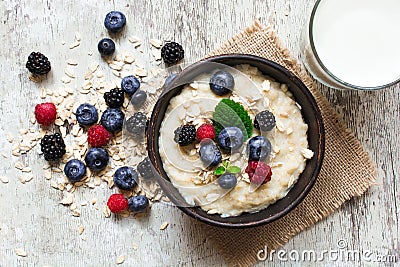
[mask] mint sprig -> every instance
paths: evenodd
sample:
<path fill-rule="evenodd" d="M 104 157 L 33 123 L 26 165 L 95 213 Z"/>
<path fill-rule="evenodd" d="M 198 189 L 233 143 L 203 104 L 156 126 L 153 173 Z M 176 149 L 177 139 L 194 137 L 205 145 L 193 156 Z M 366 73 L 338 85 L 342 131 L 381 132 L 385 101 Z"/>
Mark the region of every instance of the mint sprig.
<path fill-rule="evenodd" d="M 227 172 L 232 174 L 236 174 L 241 172 L 241 171 L 240 167 L 236 166 L 232 166 L 230 162 L 226 161 L 223 161 L 221 166 L 217 167 L 217 168 L 214 172 L 215 175 L 219 176 L 224 174 Z"/>

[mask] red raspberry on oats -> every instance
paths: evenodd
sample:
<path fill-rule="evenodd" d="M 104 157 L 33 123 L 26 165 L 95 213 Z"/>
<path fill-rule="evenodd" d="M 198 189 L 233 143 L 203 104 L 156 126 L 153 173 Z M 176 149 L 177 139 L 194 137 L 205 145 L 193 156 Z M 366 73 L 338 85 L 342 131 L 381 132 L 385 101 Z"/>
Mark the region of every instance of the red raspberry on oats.
<path fill-rule="evenodd" d="M 128 205 L 128 201 L 123 194 L 112 194 L 109 198 L 107 204 L 107 205 L 111 212 L 116 213 L 122 212 L 123 211 L 127 209 Z"/>
<path fill-rule="evenodd" d="M 88 138 L 88 143 L 93 147 L 102 147 L 106 145 L 109 141 L 111 137 L 111 134 L 101 125 L 95 125 L 90 128 L 89 129 L 87 134 Z"/>
<path fill-rule="evenodd" d="M 207 138 L 210 139 L 214 140 L 216 136 L 216 132 L 214 126 L 211 124 L 203 124 L 197 129 L 196 134 L 196 138 L 200 141 Z"/>
<path fill-rule="evenodd" d="M 270 181 L 272 175 L 272 171 L 271 167 L 267 164 L 263 162 L 259 161 L 250 161 L 247 166 L 245 170 L 245 171 L 249 176 L 250 181 L 255 184 L 264 184 Z"/>
<path fill-rule="evenodd" d="M 39 124 L 44 126 L 48 126 L 54 122 L 56 120 L 57 114 L 56 106 L 52 103 L 50 102 L 46 102 L 48 103 L 42 103 L 35 106 L 35 110 L 34 114 L 36 119 Z"/>

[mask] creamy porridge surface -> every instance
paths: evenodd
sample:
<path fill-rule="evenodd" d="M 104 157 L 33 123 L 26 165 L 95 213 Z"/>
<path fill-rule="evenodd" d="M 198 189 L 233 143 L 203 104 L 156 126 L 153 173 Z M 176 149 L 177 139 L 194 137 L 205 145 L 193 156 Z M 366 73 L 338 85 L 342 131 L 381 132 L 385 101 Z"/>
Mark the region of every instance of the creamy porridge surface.
<path fill-rule="evenodd" d="M 308 127 L 303 120 L 299 106 L 293 99 L 286 85 L 274 81 L 260 72 L 257 68 L 247 65 L 239 65 L 235 68 L 246 75 L 235 72 L 231 73 L 235 79 L 235 88 L 230 96 L 219 97 L 210 90 L 209 85 L 210 74 L 205 74 L 197 78 L 195 82 L 184 87 L 181 93 L 173 98 L 171 100 L 160 129 L 159 145 L 161 158 L 166 172 L 174 185 L 185 199 L 189 205 L 198 205 L 210 214 L 220 214 L 224 217 L 239 215 L 244 212 L 256 212 L 266 208 L 278 200 L 286 196 L 291 187 L 296 183 L 306 164 L 306 160 L 313 156 L 313 152 L 308 149 L 307 132 Z M 249 111 L 250 117 L 254 118 L 253 110 L 270 110 L 276 117 L 276 127 L 271 131 L 264 134 L 272 144 L 272 152 L 266 162 L 272 169 L 272 180 L 256 189 L 249 183 L 248 175 L 243 171 L 246 167 L 245 146 L 239 153 L 224 156 L 228 160 L 243 170 L 236 186 L 229 192 L 224 191 L 215 181 L 217 179 L 212 170 L 205 169 L 194 146 L 186 148 L 179 147 L 174 141 L 174 130 L 183 124 L 192 123 L 197 127 L 204 123 L 209 122 L 215 107 L 221 99 L 228 97 L 242 104 Z M 254 128 L 253 135 L 260 135 L 258 131 Z"/>

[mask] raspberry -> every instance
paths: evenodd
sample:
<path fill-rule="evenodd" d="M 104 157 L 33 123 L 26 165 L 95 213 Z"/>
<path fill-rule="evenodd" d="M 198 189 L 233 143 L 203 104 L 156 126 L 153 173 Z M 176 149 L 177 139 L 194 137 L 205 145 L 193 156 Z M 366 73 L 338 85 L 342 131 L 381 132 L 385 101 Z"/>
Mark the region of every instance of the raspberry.
<path fill-rule="evenodd" d="M 48 126 L 56 120 L 57 112 L 56 107 L 53 103 L 49 102 L 45 103 L 44 103 L 36 105 L 35 110 L 35 117 L 38 123 L 44 126 Z"/>
<path fill-rule="evenodd" d="M 249 176 L 251 182 L 257 184 L 264 184 L 270 181 L 271 180 L 272 172 L 271 167 L 263 162 L 259 161 L 250 161 L 247 166 L 245 170 L 245 171 Z"/>
<path fill-rule="evenodd" d="M 196 134 L 196 138 L 200 141 L 207 138 L 210 139 L 214 140 L 216 136 L 216 132 L 214 126 L 211 124 L 202 124 L 197 130 Z"/>
<path fill-rule="evenodd" d="M 109 141 L 111 137 L 111 134 L 101 125 L 93 125 L 88 131 L 88 135 L 87 133 L 88 139 L 88 143 L 93 147 L 102 147 L 106 145 Z"/>
<path fill-rule="evenodd" d="M 123 194 L 112 194 L 109 198 L 107 204 L 107 205 L 111 212 L 116 213 L 122 212 L 123 211 L 127 209 L 128 205 L 128 201 L 124 196 Z"/>

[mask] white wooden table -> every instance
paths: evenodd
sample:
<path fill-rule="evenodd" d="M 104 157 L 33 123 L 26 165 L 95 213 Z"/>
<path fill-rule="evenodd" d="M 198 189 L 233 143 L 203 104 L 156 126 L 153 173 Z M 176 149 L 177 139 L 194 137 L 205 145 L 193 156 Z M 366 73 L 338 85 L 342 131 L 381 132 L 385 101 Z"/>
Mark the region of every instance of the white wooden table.
<path fill-rule="evenodd" d="M 235 0 L 231 1 L 213 0 L 182 1 L 174 0 L 101 1 L 57 0 L 1 0 L 0 7 L 2 16 L 0 29 L 2 44 L 0 51 L 1 72 L 0 131 L 0 149 L 9 156 L 0 160 L 0 175 L 5 175 L 11 179 L 7 185 L 0 182 L 0 266 L 114 266 L 118 256 L 125 255 L 125 266 L 222 266 L 226 264 L 209 241 L 192 220 L 171 205 L 155 204 L 148 216 L 104 219 L 102 210 L 107 197 L 111 192 L 105 184 L 94 189 L 80 188 L 76 194 L 81 201 L 97 198 L 97 204 L 83 207 L 81 217 L 73 217 L 66 207 L 59 204 L 61 192 L 50 187 L 42 174 L 43 159 L 35 155 L 35 151 L 28 157 L 23 158 L 24 163 L 32 167 L 34 176 L 33 180 L 25 184 L 19 183 L 14 165 L 17 159 L 10 155 L 11 144 L 6 141 L 6 133 L 11 132 L 16 138 L 18 129 L 28 127 L 34 105 L 39 102 L 39 86 L 54 88 L 60 87 L 66 58 L 72 57 L 79 58 L 81 73 L 93 59 L 101 61 L 96 50 L 98 40 L 108 35 L 103 25 L 104 16 L 109 11 L 115 9 L 125 13 L 128 21 L 126 32 L 116 41 L 118 46 L 134 47 L 127 41 L 128 36 L 135 35 L 143 38 L 144 60 L 154 65 L 148 42 L 150 38 L 164 39 L 170 36 L 185 47 L 185 62 L 195 62 L 242 29 L 252 24 L 253 20 L 259 17 L 263 23 L 271 22 L 287 47 L 298 57 L 301 28 L 315 0 L 279 0 L 253 1 Z M 326 219 L 290 240 L 284 248 L 288 251 L 293 249 L 322 251 L 337 248 L 337 242 L 342 239 L 346 241 L 349 249 L 385 254 L 396 254 L 399 261 L 400 240 L 399 216 L 400 208 L 399 158 L 400 130 L 399 120 L 400 90 L 398 86 L 379 92 L 340 92 L 321 87 L 322 91 L 361 141 L 379 168 L 377 185 L 372 187 L 364 196 L 351 200 Z M 24 64 L 31 51 L 42 51 L 50 58 L 53 66 L 52 76 L 40 85 L 30 82 Z M 326 260 L 322 263 L 327 266 L 362 266 L 366 262 L 330 262 Z M 275 259 L 270 266 L 298 266 L 316 264 L 301 262 L 283 262 Z M 82 36 L 81 45 L 71 51 L 68 47 L 74 40 L 76 31 Z M 20 257 L 15 254 L 17 247 L 26 250 L 27 257 Z M 163 232 L 159 228 L 165 220 L 171 224 Z M 84 225 L 84 232 L 80 236 L 77 229 Z M 94 51 L 90 57 L 87 51 Z"/>

